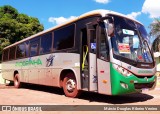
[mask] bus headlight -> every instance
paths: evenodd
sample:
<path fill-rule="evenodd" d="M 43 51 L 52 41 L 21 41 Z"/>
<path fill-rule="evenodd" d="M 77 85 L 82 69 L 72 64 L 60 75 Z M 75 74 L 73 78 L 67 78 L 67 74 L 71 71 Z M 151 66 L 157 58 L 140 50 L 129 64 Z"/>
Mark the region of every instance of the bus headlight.
<path fill-rule="evenodd" d="M 121 74 L 125 76 L 129 76 L 133 74 L 132 73 L 120 66 L 118 66 L 117 69 Z"/>
<path fill-rule="evenodd" d="M 128 89 L 128 85 L 122 82 L 120 82 L 121 87 L 122 87 L 126 89 Z"/>

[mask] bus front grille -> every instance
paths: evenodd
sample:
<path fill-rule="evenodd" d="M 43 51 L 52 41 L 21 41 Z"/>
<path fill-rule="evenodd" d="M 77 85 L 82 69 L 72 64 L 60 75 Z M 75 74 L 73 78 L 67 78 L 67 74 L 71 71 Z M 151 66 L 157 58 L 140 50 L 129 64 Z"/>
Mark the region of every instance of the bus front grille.
<path fill-rule="evenodd" d="M 135 76 L 138 78 L 142 79 L 146 77 L 148 78 L 152 78 L 154 76 Z"/>
<path fill-rule="evenodd" d="M 136 90 L 137 89 L 150 88 L 152 88 L 154 84 L 154 82 L 150 82 L 152 83 L 135 83 L 134 85 Z"/>

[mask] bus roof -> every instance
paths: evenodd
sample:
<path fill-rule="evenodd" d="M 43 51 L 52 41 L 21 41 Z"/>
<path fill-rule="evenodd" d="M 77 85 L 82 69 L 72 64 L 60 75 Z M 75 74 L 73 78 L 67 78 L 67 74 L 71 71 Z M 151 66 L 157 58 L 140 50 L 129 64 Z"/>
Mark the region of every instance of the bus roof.
<path fill-rule="evenodd" d="M 131 20 L 135 21 L 141 24 L 140 22 L 134 19 L 127 17 L 127 16 L 120 13 L 108 10 L 101 9 L 99 10 L 94 10 L 83 14 L 78 17 L 75 18 L 67 22 L 56 26 L 51 28 L 38 33 L 27 38 L 23 38 L 25 39 L 19 41 L 4 48 L 5 49 L 6 49 L 13 46 L 28 40 L 34 38 L 35 37 L 51 31 L 56 29 L 67 25 L 74 22 L 84 18 L 87 17 L 95 15 L 101 15 L 103 17 L 107 15 L 105 14 L 111 14 L 116 15 L 127 18 Z"/>

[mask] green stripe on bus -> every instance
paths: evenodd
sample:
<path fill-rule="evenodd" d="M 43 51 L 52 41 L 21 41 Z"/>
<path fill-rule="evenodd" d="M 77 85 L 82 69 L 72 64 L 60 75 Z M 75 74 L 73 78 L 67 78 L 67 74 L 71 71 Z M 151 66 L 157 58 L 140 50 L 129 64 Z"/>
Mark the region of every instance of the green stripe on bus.
<path fill-rule="evenodd" d="M 155 78 L 155 76 L 154 76 L 151 78 L 150 78 L 147 80 L 143 78 L 141 79 L 138 78 L 134 75 L 132 75 L 128 77 L 124 76 L 120 73 L 114 68 L 113 69 L 113 65 L 114 64 L 110 63 L 111 75 L 110 73 L 111 79 L 111 87 L 112 95 L 118 95 L 130 93 L 134 93 L 138 91 L 135 90 L 134 83 L 129 82 L 132 80 L 137 82 L 138 83 L 147 83 L 154 82 Z M 128 85 L 128 89 L 123 88 L 120 84 L 120 82 L 124 83 Z"/>

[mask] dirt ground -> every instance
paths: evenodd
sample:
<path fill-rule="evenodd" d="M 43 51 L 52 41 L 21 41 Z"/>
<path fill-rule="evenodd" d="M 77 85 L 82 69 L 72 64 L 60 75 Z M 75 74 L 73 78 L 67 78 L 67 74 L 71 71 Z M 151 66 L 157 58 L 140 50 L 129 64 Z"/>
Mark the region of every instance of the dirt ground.
<path fill-rule="evenodd" d="M 114 96 L 101 95 L 101 94 L 87 92 L 83 92 L 81 96 L 78 98 L 69 98 L 65 96 L 62 89 L 58 88 L 50 87 L 35 85 L 25 85 L 21 88 L 20 89 L 16 89 L 12 86 L 10 86 L 0 85 L 0 105 L 57 105 L 57 106 L 61 105 L 102 105 L 106 106 L 111 105 L 160 105 L 160 85 L 158 84 L 156 88 L 154 90 L 150 91 L 145 91 L 142 93 L 132 94 L 128 95 Z M 0 114 L 2 113 L 7 114 L 23 114 L 21 113 L 45 114 L 43 113 L 51 114 L 55 113 L 60 114 L 65 113 L 70 114 L 68 113 L 75 114 L 79 114 L 83 113 L 92 114 L 97 114 L 97 111 L 92 111 L 92 108 L 91 110 L 86 112 L 84 111 L 75 111 L 66 111 L 68 112 L 60 111 L 32 112 L 9 112 L 1 111 Z M 142 111 L 144 112 L 139 111 L 119 111 L 121 112 L 113 111 L 100 111 L 100 113 L 107 113 L 109 112 L 110 114 L 115 113 L 125 113 L 129 114 L 136 113 L 140 113 L 142 114 L 143 112 L 147 113 L 148 114 L 152 113 L 154 114 L 159 112 L 155 111 Z M 62 110 L 64 107 L 62 106 Z"/>

